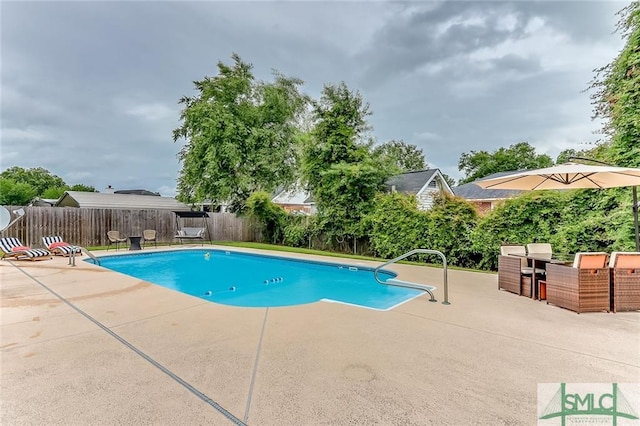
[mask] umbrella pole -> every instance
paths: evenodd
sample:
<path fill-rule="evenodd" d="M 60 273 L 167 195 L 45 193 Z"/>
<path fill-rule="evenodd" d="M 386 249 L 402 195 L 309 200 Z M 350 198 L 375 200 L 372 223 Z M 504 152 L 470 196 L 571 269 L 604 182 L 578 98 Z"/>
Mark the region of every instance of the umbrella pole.
<path fill-rule="evenodd" d="M 635 241 L 636 251 L 640 253 L 640 236 L 638 218 L 638 205 L 637 188 L 635 185 L 632 189 L 633 199 L 633 209 L 634 219 L 635 237 Z"/>

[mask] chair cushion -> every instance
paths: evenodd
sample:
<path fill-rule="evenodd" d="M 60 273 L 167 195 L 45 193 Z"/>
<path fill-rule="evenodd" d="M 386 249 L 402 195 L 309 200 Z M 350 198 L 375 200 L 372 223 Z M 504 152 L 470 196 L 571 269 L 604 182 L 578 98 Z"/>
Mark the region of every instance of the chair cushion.
<path fill-rule="evenodd" d="M 500 254 L 503 255 L 508 255 L 512 254 L 521 255 L 526 255 L 526 250 L 524 246 L 522 245 L 502 245 L 504 246 L 500 246 Z"/>
<path fill-rule="evenodd" d="M 551 258 L 553 252 L 552 249 L 551 244 L 547 243 L 531 243 L 526 246 L 528 254 L 542 257 Z"/>
<path fill-rule="evenodd" d="M 533 273 L 533 268 L 531 267 L 522 267 L 521 270 L 521 274 L 526 275 L 532 275 Z M 535 273 L 540 275 L 545 274 L 546 274 L 546 270 L 544 269 L 536 268 L 535 271 Z"/>
<path fill-rule="evenodd" d="M 612 252 L 609 262 L 609 268 L 640 268 L 640 252 Z"/>
<path fill-rule="evenodd" d="M 603 252 L 586 252 L 584 253 L 576 253 L 573 264 L 573 268 L 590 269 L 595 269 L 604 268 L 607 266 L 607 262 L 608 254 Z"/>
<path fill-rule="evenodd" d="M 522 255 L 522 256 L 526 255 L 526 248 L 522 245 L 504 245 L 500 247 L 500 254 L 503 255 Z M 523 257 L 521 260 L 521 266 L 523 269 L 522 274 L 531 274 L 533 271 L 526 272 L 523 270 L 527 268 L 528 264 L 527 259 Z"/>
<path fill-rule="evenodd" d="M 552 253 L 546 252 L 542 252 L 538 253 L 532 252 L 533 253 L 528 253 L 529 255 L 534 256 L 538 258 L 546 259 L 550 259 L 553 257 Z"/>
<path fill-rule="evenodd" d="M 54 249 L 60 247 L 69 246 L 69 244 L 65 242 L 53 242 L 49 247 L 49 249 Z"/>
<path fill-rule="evenodd" d="M 190 227 L 186 227 L 182 229 L 183 233 L 182 235 L 186 237 L 199 237 L 203 235 L 204 231 L 202 228 Z"/>
<path fill-rule="evenodd" d="M 617 261 L 615 264 L 615 268 L 640 268 L 640 253 L 633 254 L 631 253 L 619 253 L 617 257 Z"/>
<path fill-rule="evenodd" d="M 617 263 L 617 268 L 640 268 L 640 256 L 620 256 Z"/>
<path fill-rule="evenodd" d="M 81 248 L 76 246 L 67 245 L 65 246 L 59 246 L 56 251 L 62 253 L 67 254 L 76 253 L 81 254 Z"/>

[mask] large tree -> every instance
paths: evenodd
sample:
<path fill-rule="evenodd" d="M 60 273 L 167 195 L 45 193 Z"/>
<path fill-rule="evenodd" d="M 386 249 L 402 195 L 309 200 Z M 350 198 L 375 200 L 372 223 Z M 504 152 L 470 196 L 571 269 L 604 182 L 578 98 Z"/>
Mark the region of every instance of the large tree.
<path fill-rule="evenodd" d="M 29 184 L 21 182 L 17 182 L 11 179 L 0 177 L 0 205 L 23 206 L 28 204 L 36 195 L 34 188 Z"/>
<path fill-rule="evenodd" d="M 376 192 L 382 189 L 384 183 L 391 171 L 370 152 L 370 144 L 366 133 L 369 128 L 366 117 L 370 114 L 369 106 L 363 99 L 360 93 L 352 91 L 343 82 L 336 85 L 325 85 L 319 101 L 314 103 L 313 114 L 316 123 L 304 146 L 303 157 L 303 177 L 312 193 L 318 208 L 317 223 L 327 236 L 339 240 L 347 235 L 359 236 L 364 234 L 361 219 L 371 206 Z"/>
<path fill-rule="evenodd" d="M 640 15 L 640 3 L 636 1 L 618 12 L 621 18 L 616 29 L 626 40 L 625 46 L 613 62 L 596 70 L 596 75 L 590 87 L 595 90 L 592 96 L 594 108 L 594 118 L 601 118 L 605 120 L 604 132 L 610 139 L 610 144 L 606 154 L 606 161 L 621 166 L 640 167 Z"/>
<path fill-rule="evenodd" d="M 198 94 L 192 97 L 184 97 L 179 101 L 184 107 L 181 114 L 182 125 L 173 131 L 174 141 L 185 139 L 187 143 L 179 154 L 182 167 L 178 181 L 178 197 L 185 202 L 208 201 L 230 204 L 233 210 L 241 211 L 249 194 L 260 190 L 271 192 L 278 186 L 292 184 L 297 161 L 296 136 L 297 132 L 296 123 L 308 100 L 298 90 L 303 81 L 274 72 L 274 81 L 270 83 L 256 81 L 252 72 L 252 65 L 242 61 L 238 55 L 233 54 L 231 66 L 218 61 L 218 75 L 194 82 Z"/>
<path fill-rule="evenodd" d="M 463 153 L 459 159 L 458 170 L 465 172 L 465 177 L 460 180 L 459 184 L 467 183 L 487 176 L 497 172 L 521 170 L 527 170 L 539 168 L 550 167 L 553 163 L 552 158 L 545 154 L 536 154 L 535 148 L 526 142 L 520 142 L 505 148 L 501 148 L 491 153 L 484 151 L 472 151 L 469 153 Z"/>
<path fill-rule="evenodd" d="M 70 191 L 87 192 L 98 192 L 95 187 L 89 185 L 81 184 L 73 184 L 69 189 Z"/>
<path fill-rule="evenodd" d="M 625 45 L 616 58 L 609 64 L 596 70 L 596 75 L 591 83 L 594 118 L 603 119 L 604 125 L 603 132 L 608 139 L 597 148 L 594 157 L 605 162 L 619 166 L 640 167 L 640 3 L 636 1 L 621 10 L 618 14 L 620 18 L 616 29 L 625 41 Z M 632 191 L 624 189 L 598 192 L 592 196 L 603 208 L 592 210 L 590 214 L 606 224 L 607 235 L 612 242 L 606 250 L 631 250 L 634 246 L 634 229 Z"/>
<path fill-rule="evenodd" d="M 332 165 L 342 163 L 355 163 L 359 162 L 369 155 L 365 132 L 370 128 L 366 118 L 371 114 L 368 103 L 364 102 L 360 93 L 351 91 L 344 82 L 335 85 L 329 84 L 324 87 L 319 101 L 314 102 L 313 109 L 313 116 L 316 122 L 304 147 L 303 173 L 310 189 L 315 192 L 317 187 L 322 186 L 322 173 L 327 171 Z"/>
<path fill-rule="evenodd" d="M 49 171 L 41 167 L 25 169 L 18 166 L 13 166 L 0 173 L 0 177 L 11 180 L 17 183 L 30 185 L 35 192 L 35 196 L 41 196 L 49 188 L 65 187 L 67 185 L 62 178 L 49 172 Z"/>
<path fill-rule="evenodd" d="M 392 165 L 397 167 L 402 172 L 407 172 L 424 170 L 427 166 L 423 152 L 423 150 L 412 144 L 408 144 L 401 140 L 391 140 L 374 148 L 373 154 L 380 157 L 383 161 L 387 161 Z"/>

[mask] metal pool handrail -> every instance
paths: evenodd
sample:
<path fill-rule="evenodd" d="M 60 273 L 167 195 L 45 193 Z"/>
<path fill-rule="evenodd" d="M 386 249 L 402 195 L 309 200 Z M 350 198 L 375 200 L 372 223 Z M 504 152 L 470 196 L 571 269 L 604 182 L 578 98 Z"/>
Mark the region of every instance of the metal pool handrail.
<path fill-rule="evenodd" d="M 382 281 L 378 276 L 378 271 L 383 268 L 389 265 L 397 262 L 415 254 L 435 254 L 440 256 L 443 262 L 443 266 L 444 278 L 443 282 L 444 288 L 444 300 L 441 304 L 449 305 L 448 296 L 447 264 L 446 256 L 440 251 L 428 249 L 414 249 L 379 266 L 374 269 L 374 276 L 377 282 L 381 284 L 413 288 L 425 291 L 431 295 L 433 301 L 435 301 L 434 295 L 428 287 L 419 284 L 395 282 Z"/>
<path fill-rule="evenodd" d="M 80 246 L 75 246 L 78 248 L 84 253 L 92 259 L 93 259 L 94 263 L 100 266 L 101 266 L 100 261 L 98 258 L 93 255 L 90 251 L 85 248 Z M 72 266 L 76 266 L 75 263 L 75 250 L 72 250 L 70 255 L 69 258 L 69 262 L 68 264 Z"/>

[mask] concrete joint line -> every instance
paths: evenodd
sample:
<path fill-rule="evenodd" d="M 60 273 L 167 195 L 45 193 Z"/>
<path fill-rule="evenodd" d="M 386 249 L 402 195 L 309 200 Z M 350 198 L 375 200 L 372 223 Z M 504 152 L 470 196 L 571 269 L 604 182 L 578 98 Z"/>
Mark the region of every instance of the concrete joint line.
<path fill-rule="evenodd" d="M 17 265 L 10 261 L 8 262 L 29 278 L 37 283 L 42 287 L 71 308 L 80 314 L 127 347 L 164 373 L 202 400 L 214 408 L 234 424 L 241 426 L 246 426 L 245 423 L 223 407 L 187 382 L 175 374 L 155 360 L 114 332 L 106 326 L 73 304 Z"/>
<path fill-rule="evenodd" d="M 262 343 L 265 329 L 269 311 L 268 306 L 265 311 L 264 317 L 256 353 L 255 361 L 250 384 L 245 412 L 243 420 L 246 423 L 248 419 L 252 397 L 254 387 L 255 379 L 257 372 L 261 350 Z"/>

